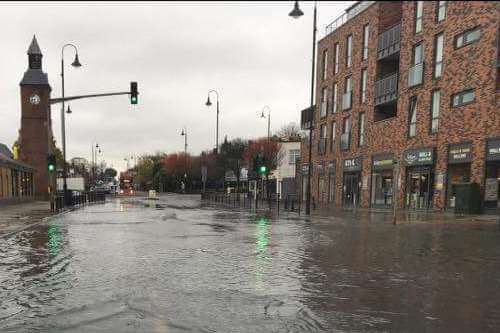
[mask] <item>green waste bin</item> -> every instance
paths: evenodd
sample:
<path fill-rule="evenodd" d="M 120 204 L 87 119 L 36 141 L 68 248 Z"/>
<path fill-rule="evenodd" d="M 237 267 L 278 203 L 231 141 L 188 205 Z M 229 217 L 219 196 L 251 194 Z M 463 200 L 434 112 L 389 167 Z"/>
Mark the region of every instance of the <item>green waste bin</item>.
<path fill-rule="evenodd" d="M 480 214 L 482 211 L 482 205 L 480 189 L 479 184 L 475 183 L 459 183 L 453 185 L 455 190 L 455 213 L 462 214 Z"/>

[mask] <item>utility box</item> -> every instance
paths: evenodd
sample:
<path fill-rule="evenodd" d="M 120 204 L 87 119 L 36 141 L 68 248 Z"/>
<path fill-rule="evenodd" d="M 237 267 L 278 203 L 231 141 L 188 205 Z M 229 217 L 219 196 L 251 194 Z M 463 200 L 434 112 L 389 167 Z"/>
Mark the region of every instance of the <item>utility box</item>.
<path fill-rule="evenodd" d="M 458 184 L 454 184 L 455 192 L 455 213 L 464 214 L 480 214 L 482 211 L 481 195 L 480 191 L 479 184 L 475 183 L 460 183 Z"/>

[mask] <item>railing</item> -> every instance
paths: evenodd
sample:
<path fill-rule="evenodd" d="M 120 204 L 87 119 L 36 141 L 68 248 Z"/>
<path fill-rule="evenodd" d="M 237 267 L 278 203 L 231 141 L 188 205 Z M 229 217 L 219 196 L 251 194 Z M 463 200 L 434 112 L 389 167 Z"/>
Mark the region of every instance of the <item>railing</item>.
<path fill-rule="evenodd" d="M 71 190 L 69 201 L 66 205 L 63 193 L 59 192 L 51 198 L 51 210 L 54 212 L 58 212 L 63 210 L 66 208 L 71 208 L 83 206 L 89 203 L 101 202 L 105 201 L 105 192 L 79 192 L 73 193 Z"/>
<path fill-rule="evenodd" d="M 350 142 L 350 132 L 346 133 L 341 134 L 340 141 L 340 149 L 343 150 L 349 150 Z"/>
<path fill-rule="evenodd" d="M 360 1 L 331 23 L 327 25 L 325 31 L 326 35 L 330 34 L 336 30 L 351 19 L 363 11 L 376 2 L 377 1 Z"/>
<path fill-rule="evenodd" d="M 377 59 L 379 60 L 389 56 L 396 53 L 400 51 L 400 33 L 401 25 L 399 24 L 395 26 L 380 34 L 378 38 Z"/>
<path fill-rule="evenodd" d="M 318 154 L 322 155 L 325 154 L 326 150 L 327 140 L 326 138 L 320 138 L 318 142 Z"/>
<path fill-rule="evenodd" d="M 375 106 L 387 103 L 393 101 L 397 99 L 398 87 L 398 73 L 396 72 L 382 79 L 375 82 Z"/>
<path fill-rule="evenodd" d="M 411 87 L 422 83 L 423 81 L 423 77 L 424 63 L 421 63 L 409 68 L 408 75 L 408 87 Z"/>
<path fill-rule="evenodd" d="M 314 115 L 315 106 L 311 107 L 310 107 L 301 111 L 301 128 L 302 130 L 306 130 L 312 128 L 313 125 Z"/>
<path fill-rule="evenodd" d="M 352 106 L 352 91 L 350 91 L 348 92 L 343 94 L 342 99 L 342 108 L 343 110 L 347 110 L 351 108 Z"/>

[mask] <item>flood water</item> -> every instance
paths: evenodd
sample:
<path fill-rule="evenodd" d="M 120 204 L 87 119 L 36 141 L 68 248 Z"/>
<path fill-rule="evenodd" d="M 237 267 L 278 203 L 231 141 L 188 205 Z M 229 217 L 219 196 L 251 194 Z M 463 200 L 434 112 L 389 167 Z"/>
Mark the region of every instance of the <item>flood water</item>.
<path fill-rule="evenodd" d="M 275 214 L 217 207 L 201 203 L 198 197 L 167 195 L 156 201 L 116 199 L 59 216 L 6 239 L 0 239 L 0 332 L 350 332 L 500 332 L 500 230 L 496 224 L 475 222 L 431 223 L 423 221 L 393 226 L 383 214 L 341 213 L 331 217 L 306 218 L 295 214 Z"/>

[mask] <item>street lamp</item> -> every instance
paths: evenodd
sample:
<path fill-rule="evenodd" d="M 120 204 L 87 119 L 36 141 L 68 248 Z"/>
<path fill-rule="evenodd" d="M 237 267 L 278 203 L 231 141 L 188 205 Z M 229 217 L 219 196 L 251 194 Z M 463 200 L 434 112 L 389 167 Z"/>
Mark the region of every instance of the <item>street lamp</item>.
<path fill-rule="evenodd" d="M 260 118 L 266 118 L 265 113 L 266 108 L 267 110 L 267 117 L 268 119 L 267 134 L 268 142 L 270 139 L 270 119 L 271 111 L 270 107 L 266 105 L 266 106 L 263 107 Z"/>
<path fill-rule="evenodd" d="M 61 120 L 61 133 L 62 137 L 63 159 L 63 187 L 65 202 L 66 206 L 70 204 L 70 200 L 67 188 L 67 176 L 66 153 L 66 146 L 65 123 L 65 100 L 64 102 L 65 94 L 64 66 L 64 51 L 66 47 L 70 46 L 74 48 L 75 52 L 75 57 L 73 62 L 71 65 L 76 68 L 82 67 L 80 61 L 79 63 L 78 51 L 77 47 L 73 44 L 69 43 L 63 46 L 61 52 L 61 68 L 62 90 L 62 97 Z M 68 105 L 68 115 L 72 112 Z"/>
<path fill-rule="evenodd" d="M 219 93 L 215 90 L 209 90 L 207 96 L 207 100 L 205 104 L 209 108 L 212 104 L 210 100 L 210 93 L 215 93 L 216 95 L 216 108 L 217 114 L 216 133 L 216 151 L 215 149 L 216 154 L 218 154 L 218 150 L 219 128 Z"/>
<path fill-rule="evenodd" d="M 187 128 L 185 127 L 181 132 L 181 136 L 184 136 L 184 150 L 185 156 L 184 154 L 185 160 L 185 172 L 184 174 L 185 186 L 187 186 L 187 182 L 186 184 L 187 178 L 187 160 L 188 162 L 187 153 L 187 146 L 188 148 L 187 139 Z"/>
<path fill-rule="evenodd" d="M 95 170 L 97 162 L 96 160 L 97 158 L 97 150 L 100 149 L 99 146 L 100 145 L 96 142 L 94 147 L 94 143 L 92 143 L 92 181 L 94 184 L 95 186 Z"/>
<path fill-rule="evenodd" d="M 316 50 L 317 19 L 317 0 L 314 3 L 313 33 L 312 56 L 311 86 L 310 104 L 311 110 L 314 106 L 314 88 L 315 72 Z M 313 125 L 312 121 L 309 130 L 309 141 L 308 164 L 307 186 L 306 199 L 306 215 L 310 215 L 311 197 L 311 184 L 312 162 L 312 143 Z M 288 15 L 296 19 L 302 16 L 304 13 L 300 10 L 298 1 L 295 1 L 294 9 Z"/>

